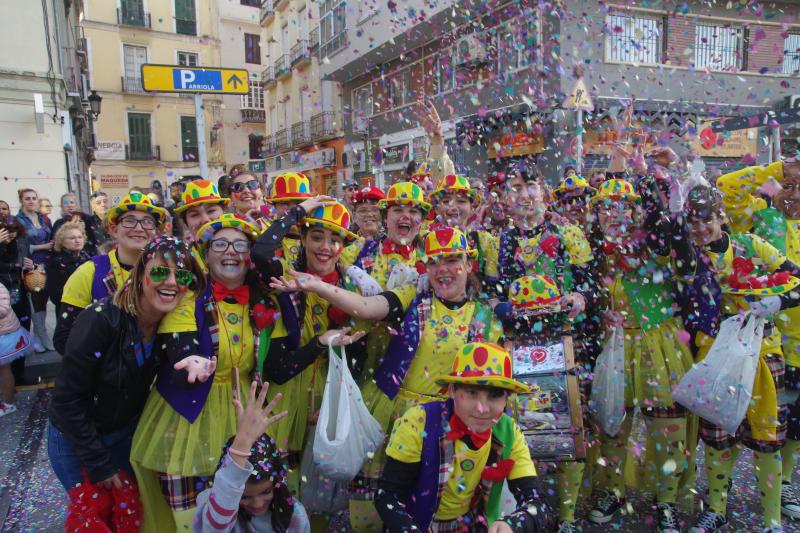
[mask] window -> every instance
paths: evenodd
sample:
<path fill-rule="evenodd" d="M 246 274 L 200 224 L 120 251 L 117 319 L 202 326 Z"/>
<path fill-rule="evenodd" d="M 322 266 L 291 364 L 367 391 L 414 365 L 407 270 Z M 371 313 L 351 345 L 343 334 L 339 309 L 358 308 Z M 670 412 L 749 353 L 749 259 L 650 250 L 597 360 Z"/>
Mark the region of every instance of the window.
<path fill-rule="evenodd" d="M 371 84 L 370 84 L 354 90 L 352 98 L 352 109 L 353 131 L 366 131 L 369 117 L 373 115 L 372 97 Z"/>
<path fill-rule="evenodd" d="M 785 74 L 796 74 L 800 73 L 800 33 L 796 33 L 792 34 L 788 34 L 784 41 L 784 48 L 783 67 L 782 72 Z"/>
<path fill-rule="evenodd" d="M 151 160 L 152 147 L 151 138 L 150 115 L 141 113 L 128 113 L 128 133 L 129 137 L 128 156 L 128 160 Z"/>
<path fill-rule="evenodd" d="M 197 35 L 195 4 L 194 0 L 175 0 L 175 9 L 176 33 L 186 35 Z"/>
<path fill-rule="evenodd" d="M 405 89 L 404 78 L 399 72 L 389 80 L 388 90 L 388 107 L 390 109 L 402 106 L 404 97 Z"/>
<path fill-rule="evenodd" d="M 439 51 L 433 62 L 434 88 L 434 94 L 440 94 L 452 91 L 455 87 L 455 72 L 453 66 L 453 48 L 447 48 Z"/>
<path fill-rule="evenodd" d="M 240 5 L 252 7 L 260 7 L 261 4 L 261 0 L 240 0 Z"/>
<path fill-rule="evenodd" d="M 662 64 L 663 21 L 658 18 L 617 14 L 609 15 L 606 38 L 606 57 L 608 61 L 642 64 Z"/>
<path fill-rule="evenodd" d="M 260 35 L 244 33 L 245 51 L 245 59 L 246 63 L 261 64 L 260 57 L 261 54 L 260 49 Z"/>
<path fill-rule="evenodd" d="M 146 21 L 143 3 L 143 0 L 121 0 L 119 15 L 119 23 L 122 24 L 136 26 L 145 26 L 145 20 Z"/>
<path fill-rule="evenodd" d="M 183 66 L 193 67 L 198 66 L 199 62 L 199 57 L 197 53 L 190 52 L 186 52 L 178 51 L 177 53 L 178 65 Z"/>
<path fill-rule="evenodd" d="M 362 23 L 371 17 L 379 11 L 378 0 L 361 0 L 359 8 L 358 24 Z"/>
<path fill-rule="evenodd" d="M 263 157 L 262 150 L 263 137 L 261 135 L 251 134 L 248 136 L 249 146 L 249 159 L 260 159 Z"/>
<path fill-rule="evenodd" d="M 242 102 L 242 108 L 249 109 L 264 109 L 264 93 L 263 86 L 258 83 L 250 83 L 250 93 L 241 96 Z"/>
<path fill-rule="evenodd" d="M 728 26 L 697 25 L 695 35 L 695 56 L 694 65 L 696 69 L 707 69 L 723 71 L 738 71 L 743 69 L 742 60 L 742 29 Z"/>
<path fill-rule="evenodd" d="M 180 121 L 182 156 L 182 161 L 198 161 L 198 142 L 196 120 L 195 116 L 181 116 Z"/>
<path fill-rule="evenodd" d="M 498 73 L 502 76 L 526 67 L 535 62 L 535 51 L 537 47 L 537 24 L 534 15 L 526 14 L 523 19 L 500 28 L 497 34 L 497 59 Z"/>
<path fill-rule="evenodd" d="M 124 66 L 123 87 L 124 92 L 144 92 L 142 83 L 141 72 L 141 66 L 147 62 L 147 49 L 144 47 L 124 44 L 123 49 Z"/>
<path fill-rule="evenodd" d="M 320 7 L 321 16 L 320 19 L 320 57 L 324 57 L 344 47 L 346 43 L 345 35 L 346 23 L 346 2 L 343 0 L 321 0 Z"/>

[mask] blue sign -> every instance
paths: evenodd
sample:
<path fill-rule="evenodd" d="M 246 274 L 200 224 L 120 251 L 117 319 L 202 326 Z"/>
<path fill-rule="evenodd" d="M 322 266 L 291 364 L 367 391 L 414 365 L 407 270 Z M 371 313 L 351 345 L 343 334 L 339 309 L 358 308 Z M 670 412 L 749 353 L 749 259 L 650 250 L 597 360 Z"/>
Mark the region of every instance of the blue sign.
<path fill-rule="evenodd" d="M 173 81 L 175 90 L 194 90 L 217 91 L 223 91 L 222 71 L 215 71 L 196 69 L 173 69 Z"/>

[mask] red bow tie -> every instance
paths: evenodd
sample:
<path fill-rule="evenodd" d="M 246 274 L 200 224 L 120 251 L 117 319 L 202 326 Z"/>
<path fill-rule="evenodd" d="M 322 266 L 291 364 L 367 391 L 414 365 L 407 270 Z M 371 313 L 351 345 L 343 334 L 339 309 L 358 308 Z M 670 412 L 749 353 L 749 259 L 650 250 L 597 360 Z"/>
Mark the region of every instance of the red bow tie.
<path fill-rule="evenodd" d="M 636 258 L 632 249 L 627 246 L 607 241 L 602 244 L 605 255 L 613 258 L 613 263 L 622 269 L 626 273 L 631 272 L 634 268 L 636 262 Z"/>
<path fill-rule="evenodd" d="M 320 278 L 324 282 L 334 285 L 338 284 L 339 278 L 339 271 L 335 268 L 331 272 L 325 275 L 321 275 L 308 269 L 307 268 L 307 273 L 314 275 Z"/>
<path fill-rule="evenodd" d="M 215 301 L 219 302 L 224 300 L 229 297 L 233 298 L 238 304 L 244 305 L 248 303 L 250 294 L 249 287 L 248 285 L 242 285 L 232 290 L 219 283 L 212 282 L 212 288 Z"/>
<path fill-rule="evenodd" d="M 387 255 L 396 254 L 400 255 L 406 260 L 410 259 L 414 250 L 414 246 L 410 244 L 406 245 L 399 245 L 395 243 L 390 239 L 387 238 L 384 242 L 382 247 L 382 251 L 383 255 Z"/>
<path fill-rule="evenodd" d="M 490 428 L 483 432 L 479 433 L 469 429 L 457 415 L 453 414 L 450 420 L 450 431 L 447 433 L 446 438 L 453 441 L 461 439 L 465 436 L 469 436 L 473 445 L 479 449 L 483 447 L 490 439 L 492 434 L 492 429 Z"/>

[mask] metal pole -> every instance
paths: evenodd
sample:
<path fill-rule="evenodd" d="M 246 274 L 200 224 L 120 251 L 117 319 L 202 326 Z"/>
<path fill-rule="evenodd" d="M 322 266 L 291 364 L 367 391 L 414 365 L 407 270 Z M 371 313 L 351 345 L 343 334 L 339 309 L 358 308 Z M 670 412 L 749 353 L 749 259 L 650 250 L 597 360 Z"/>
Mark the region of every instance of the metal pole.
<path fill-rule="evenodd" d="M 197 93 L 194 98 L 195 100 L 195 107 L 196 125 L 198 141 L 198 159 L 200 171 L 200 175 L 205 179 L 209 179 L 206 141 L 205 120 L 202 96 L 202 94 Z"/>
<path fill-rule="evenodd" d="M 771 142 L 770 163 L 781 160 L 781 138 L 780 127 L 778 126 L 773 128 L 771 132 Z"/>
<path fill-rule="evenodd" d="M 578 175 L 582 175 L 583 157 L 582 153 L 583 149 L 583 117 L 584 113 L 583 109 L 576 109 L 576 143 L 575 147 L 576 171 Z"/>

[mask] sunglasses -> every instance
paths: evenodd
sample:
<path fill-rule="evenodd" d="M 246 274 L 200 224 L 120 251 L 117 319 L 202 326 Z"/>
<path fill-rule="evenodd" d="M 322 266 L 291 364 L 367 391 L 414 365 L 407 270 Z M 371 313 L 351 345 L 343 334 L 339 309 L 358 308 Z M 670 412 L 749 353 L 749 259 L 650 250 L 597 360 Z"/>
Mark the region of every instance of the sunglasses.
<path fill-rule="evenodd" d="M 162 283 L 168 278 L 170 273 L 173 269 L 162 265 L 151 267 L 148 276 L 153 283 Z M 190 270 L 180 269 L 174 269 L 175 279 L 178 285 L 185 287 L 191 286 L 195 280 L 195 275 Z"/>
<path fill-rule="evenodd" d="M 157 225 L 155 219 L 149 216 L 139 219 L 132 217 L 126 217 L 118 220 L 118 224 L 124 228 L 129 229 L 134 229 L 137 225 L 141 225 L 144 230 L 154 230 Z"/>
<path fill-rule="evenodd" d="M 223 239 L 216 239 L 211 241 L 210 242 L 210 247 L 214 252 L 223 253 L 227 252 L 231 245 L 236 253 L 246 253 L 250 251 L 250 243 L 246 240 L 240 240 L 230 241 Z"/>
<path fill-rule="evenodd" d="M 260 187 L 260 183 L 256 180 L 250 180 L 246 182 L 236 182 L 231 185 L 231 191 L 233 192 L 240 193 L 248 189 L 252 191 L 258 190 Z"/>

